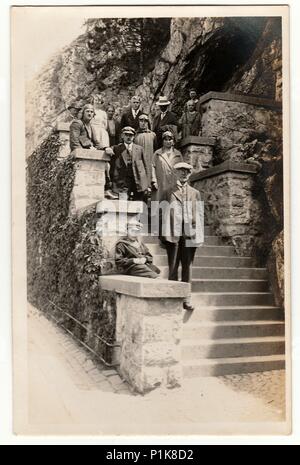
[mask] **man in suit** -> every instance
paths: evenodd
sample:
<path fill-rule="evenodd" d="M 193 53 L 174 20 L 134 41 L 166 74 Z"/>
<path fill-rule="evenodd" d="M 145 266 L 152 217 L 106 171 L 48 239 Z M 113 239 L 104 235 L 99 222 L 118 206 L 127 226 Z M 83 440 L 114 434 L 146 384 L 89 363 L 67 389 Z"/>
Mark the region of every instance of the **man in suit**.
<path fill-rule="evenodd" d="M 94 108 L 92 104 L 87 104 L 82 108 L 82 112 L 81 119 L 76 119 L 71 123 L 70 128 L 70 147 L 72 151 L 78 148 L 90 149 L 94 148 L 99 150 L 104 148 L 99 145 L 99 141 L 95 137 L 91 122 L 95 114 Z M 119 197 L 111 191 L 112 183 L 110 178 L 110 174 L 109 161 L 106 165 L 105 176 L 105 197 L 109 199 L 114 200 Z M 111 155 L 110 151 L 106 149 L 106 154 Z"/>
<path fill-rule="evenodd" d="M 133 96 L 131 100 L 129 108 L 122 114 L 120 123 L 121 125 L 121 130 L 125 127 L 131 127 L 136 130 L 139 128 L 139 116 L 142 114 L 140 98 L 136 96 Z"/>
<path fill-rule="evenodd" d="M 191 283 L 192 279 L 192 266 L 196 250 L 204 241 L 204 231 L 203 208 L 199 191 L 188 185 L 188 180 L 192 172 L 192 166 L 184 162 L 180 162 L 173 166 L 177 179 L 177 185 L 167 190 L 164 195 L 165 205 L 161 205 L 162 208 L 160 232 L 160 240 L 167 250 L 169 270 L 169 280 L 178 281 L 178 271 L 180 264 L 182 268 L 182 281 Z M 189 311 L 195 310 L 191 302 L 191 294 L 184 302 L 183 308 Z"/>
<path fill-rule="evenodd" d="M 153 130 L 156 134 L 159 147 L 163 146 L 162 145 L 162 135 L 165 130 L 170 130 L 173 132 L 176 142 L 178 138 L 178 125 L 177 116 L 169 110 L 169 105 L 172 103 L 164 96 L 160 96 L 158 101 L 155 105 L 159 106 L 160 112 L 154 117 L 153 122 Z"/>
<path fill-rule="evenodd" d="M 129 199 L 145 201 L 149 191 L 149 178 L 148 167 L 143 148 L 133 142 L 135 135 L 135 130 L 130 127 L 124 127 L 122 133 L 123 143 L 117 145 L 112 148 L 113 154 L 111 161 L 111 178 L 113 182 L 113 188 L 114 192 L 123 193 L 127 193 Z"/>

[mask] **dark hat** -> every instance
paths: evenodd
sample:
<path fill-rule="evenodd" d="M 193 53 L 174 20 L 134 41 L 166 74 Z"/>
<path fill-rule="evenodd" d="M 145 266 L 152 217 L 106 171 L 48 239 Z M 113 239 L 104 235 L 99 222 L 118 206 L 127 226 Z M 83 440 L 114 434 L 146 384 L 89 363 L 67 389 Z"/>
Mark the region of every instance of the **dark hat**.
<path fill-rule="evenodd" d="M 82 104 L 79 103 L 79 102 L 75 102 L 71 104 L 66 108 L 69 110 L 73 108 L 79 110 L 82 108 Z"/>

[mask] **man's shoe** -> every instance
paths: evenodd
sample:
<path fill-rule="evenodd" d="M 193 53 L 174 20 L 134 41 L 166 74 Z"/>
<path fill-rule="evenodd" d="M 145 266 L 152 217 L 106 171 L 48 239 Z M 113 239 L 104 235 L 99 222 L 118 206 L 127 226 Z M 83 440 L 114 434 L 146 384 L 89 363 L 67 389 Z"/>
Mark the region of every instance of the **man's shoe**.
<path fill-rule="evenodd" d="M 114 193 L 110 190 L 106 190 L 108 191 L 105 191 L 105 198 L 112 200 L 116 200 L 120 197 L 118 195 Z"/>
<path fill-rule="evenodd" d="M 183 304 L 183 308 L 188 311 L 194 311 L 195 308 L 190 304 L 184 303 Z"/>

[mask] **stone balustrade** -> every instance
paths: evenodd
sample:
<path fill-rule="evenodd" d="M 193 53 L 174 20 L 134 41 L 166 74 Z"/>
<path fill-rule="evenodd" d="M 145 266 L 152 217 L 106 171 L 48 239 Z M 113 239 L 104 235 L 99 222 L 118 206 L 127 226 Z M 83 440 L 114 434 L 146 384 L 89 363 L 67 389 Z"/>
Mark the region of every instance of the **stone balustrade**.
<path fill-rule="evenodd" d="M 180 143 L 180 148 L 185 160 L 192 165 L 194 169 L 194 173 L 200 172 L 212 166 L 213 162 L 213 149 L 215 144 L 215 140 L 214 138 L 194 136 L 190 136 L 183 139 Z"/>
<path fill-rule="evenodd" d="M 159 387 L 166 387 L 171 388 L 180 386 L 182 378 L 182 370 L 180 345 L 182 328 L 182 308 L 183 300 L 190 291 L 190 284 L 159 279 L 154 280 L 147 278 L 117 275 L 100 277 L 100 285 L 103 290 L 117 293 L 116 316 L 116 342 L 120 345 L 119 356 L 119 371 L 121 376 L 132 385 L 136 391 L 143 394 Z"/>
<path fill-rule="evenodd" d="M 226 161 L 221 164 L 210 168 L 200 173 L 193 174 L 191 178 L 191 182 L 194 187 L 199 190 L 204 201 L 206 223 L 211 226 L 216 234 L 228 239 L 235 247 L 238 254 L 246 256 L 250 254 L 254 254 L 254 249 L 260 239 L 262 228 L 261 224 L 263 216 L 262 206 L 257 198 L 253 194 L 253 189 L 255 185 L 255 176 L 257 172 L 257 166 L 249 163 L 239 163 Z"/>
<path fill-rule="evenodd" d="M 202 137 L 207 138 L 214 138 L 216 142 L 215 152 L 219 155 L 217 162 L 219 163 L 228 159 L 232 161 L 243 161 L 249 156 L 245 150 L 244 144 L 257 140 L 281 140 L 282 134 L 282 108 L 280 102 L 265 98 L 253 97 L 248 95 L 225 92 L 209 92 L 201 97 L 199 101 L 201 105 L 202 113 Z"/>
<path fill-rule="evenodd" d="M 106 155 L 104 151 L 93 149 L 77 149 L 72 152 L 72 154 L 75 160 L 75 175 L 74 186 L 71 194 L 70 205 L 70 213 L 75 214 L 87 209 L 98 202 L 104 199 L 105 175 L 105 163 L 110 160 L 110 156 Z"/>

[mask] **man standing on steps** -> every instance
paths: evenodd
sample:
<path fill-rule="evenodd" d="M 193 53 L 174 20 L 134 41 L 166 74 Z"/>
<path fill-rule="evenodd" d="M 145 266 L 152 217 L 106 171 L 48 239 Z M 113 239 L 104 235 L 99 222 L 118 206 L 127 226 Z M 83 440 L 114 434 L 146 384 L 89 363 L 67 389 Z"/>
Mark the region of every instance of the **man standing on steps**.
<path fill-rule="evenodd" d="M 178 271 L 180 264 L 182 268 L 182 281 L 192 283 L 192 266 L 197 247 L 203 244 L 204 240 L 204 226 L 203 203 L 199 192 L 187 184 L 192 172 L 193 167 L 187 163 L 183 162 L 179 162 L 174 167 L 177 179 L 177 185 L 167 190 L 163 196 L 164 204 L 161 205 L 161 212 L 160 240 L 167 250 L 169 271 L 169 280 L 178 281 Z M 194 310 L 191 301 L 191 294 L 184 302 L 184 309 L 190 311 Z"/>

